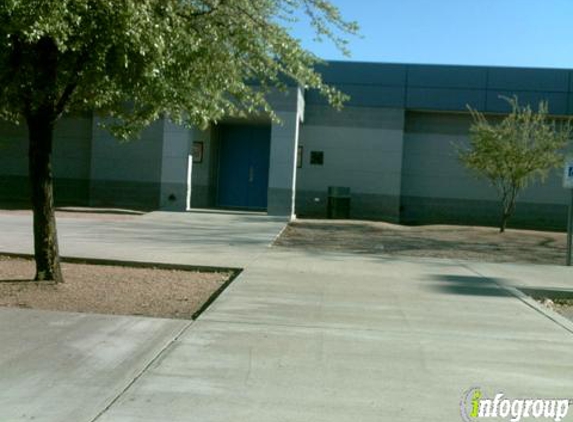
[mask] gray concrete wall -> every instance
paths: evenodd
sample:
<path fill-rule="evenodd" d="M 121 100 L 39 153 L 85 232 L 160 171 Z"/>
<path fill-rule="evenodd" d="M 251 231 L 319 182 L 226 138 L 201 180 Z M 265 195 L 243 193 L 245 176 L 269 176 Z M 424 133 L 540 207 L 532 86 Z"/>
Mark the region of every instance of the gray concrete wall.
<path fill-rule="evenodd" d="M 218 131 L 216 127 L 212 127 L 206 130 L 200 130 L 196 128 L 192 131 L 190 142 L 203 142 L 203 158 L 201 163 L 192 163 L 191 208 L 211 208 L 216 206 L 217 180 L 218 156 Z"/>
<path fill-rule="evenodd" d="M 385 219 L 395 221 L 399 219 L 399 203 L 401 183 L 404 111 L 400 109 L 368 108 L 346 107 L 339 113 L 328 106 L 307 106 L 304 123 L 301 127 L 300 144 L 303 148 L 303 167 L 298 169 L 297 184 L 297 215 L 303 216 L 322 217 L 327 216 L 327 191 L 329 186 L 342 186 L 351 188 L 351 218 Z M 311 151 L 324 151 L 324 162 L 323 166 L 310 164 Z"/>
<path fill-rule="evenodd" d="M 189 158 L 191 151 L 191 144 L 193 137 L 193 130 L 183 126 L 177 125 L 167 119 L 164 123 L 161 176 L 160 208 L 164 210 L 177 211 L 185 211 L 187 208 L 187 185 Z"/>
<path fill-rule="evenodd" d="M 63 117 L 56 126 L 54 136 L 53 168 L 55 181 L 55 201 L 58 206 L 69 205 L 87 205 L 89 195 L 90 159 L 92 139 L 92 120 L 90 116 Z M 28 176 L 28 147 L 27 130 L 24 124 L 16 125 L 5 122 L 0 122 L 0 205 L 10 207 L 28 207 L 30 202 L 29 198 L 30 194 Z"/>
<path fill-rule="evenodd" d="M 267 92 L 266 98 L 273 110 L 287 112 L 297 112 L 300 114 L 304 109 L 304 94 L 299 87 L 292 86 L 283 91 L 275 89 L 268 93 Z"/>
<path fill-rule="evenodd" d="M 406 223 L 432 223 L 497 224 L 500 214 L 496 190 L 485 181 L 466 169 L 458 160 L 454 145 L 467 145 L 469 141 L 468 131 L 472 118 L 466 114 L 423 113 L 407 112 L 404 139 L 401 212 L 401 220 Z M 529 187 L 519 198 L 515 217 L 511 223 L 517 226 L 530 227 L 563 228 L 566 222 L 566 206 L 568 202 L 568 193 L 561 186 L 561 171 L 554 171 L 545 183 L 537 183 Z"/>
<path fill-rule="evenodd" d="M 282 215 L 290 217 L 295 216 L 295 198 L 296 194 L 295 190 L 297 174 L 296 173 L 296 153 L 299 140 L 300 114 L 296 111 L 277 111 L 277 115 L 281 119 L 281 123 L 273 123 L 271 131 L 270 160 L 268 194 L 268 206 L 267 211 L 269 215 Z"/>
<path fill-rule="evenodd" d="M 271 130 L 268 199 L 267 211 L 269 215 L 286 216 L 290 218 L 295 217 L 297 171 L 296 166 L 297 151 L 299 143 L 301 123 L 305 115 L 305 103 L 303 91 L 298 87 L 293 87 L 286 92 L 269 98 L 269 102 L 275 111 L 280 122 L 273 122 Z"/>
<path fill-rule="evenodd" d="M 143 131 L 139 138 L 128 142 L 120 142 L 109 133 L 98 125 L 99 120 L 95 117 L 93 127 L 93 144 L 91 158 L 91 172 L 90 203 L 94 206 L 102 206 L 123 207 L 141 209 L 157 209 L 160 205 L 162 170 L 163 142 L 165 130 L 165 124 L 164 120 L 159 120 Z"/>

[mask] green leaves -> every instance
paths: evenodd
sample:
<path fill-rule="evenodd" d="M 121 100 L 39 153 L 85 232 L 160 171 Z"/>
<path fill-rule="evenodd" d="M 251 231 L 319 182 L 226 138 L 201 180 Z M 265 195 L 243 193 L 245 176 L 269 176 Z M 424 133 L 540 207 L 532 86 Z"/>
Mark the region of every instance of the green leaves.
<path fill-rule="evenodd" d="M 518 97 L 509 98 L 503 97 L 511 106 L 511 113 L 501 120 L 489 121 L 484 114 L 470 108 L 473 121 L 470 131 L 470 148 L 459 150 L 459 158 L 463 164 L 481 176 L 487 178 L 498 191 L 502 199 L 504 213 L 511 215 L 519 192 L 535 180 L 544 180 L 552 168 L 562 165 L 563 157 L 561 151 L 568 143 L 572 134 L 572 128 L 569 120 L 558 121 L 549 117 L 547 102 L 541 102 L 537 111 L 533 111 L 529 105 L 519 106 Z"/>
<path fill-rule="evenodd" d="M 498 184 L 500 180 L 508 180 L 520 188 L 525 187 L 530 182 L 536 178 L 544 179 L 550 169 L 560 165 L 563 160 L 560 150 L 566 145 L 571 135 L 571 127 L 568 120 L 560 123 L 548 117 L 548 103 L 540 102 L 538 111 L 534 112 L 529 105 L 520 107 L 517 97 L 505 98 L 511 106 L 512 110 L 508 116 L 496 123 L 490 123 L 483 114 L 475 110 L 470 110 L 474 121 L 470 129 L 470 149 L 461 153 L 460 158 L 468 167 L 485 176 L 493 182 Z"/>
<path fill-rule="evenodd" d="M 336 7 L 323 0 L 33 0 L 22 1 L 11 0 L 0 5 L 0 117 L 17 120 L 36 108 L 61 105 L 63 112 L 94 110 L 114 117 L 114 131 L 119 136 L 128 137 L 163 114 L 181 122 L 203 126 L 228 114 L 238 115 L 260 110 L 271 111 L 263 93 L 275 88 L 283 88 L 288 84 L 299 84 L 319 90 L 334 105 L 340 105 L 345 98 L 340 92 L 324 84 L 313 68 L 319 59 L 302 49 L 298 41 L 294 40 L 283 26 L 296 9 L 305 10 L 318 34 L 344 48 L 344 40 L 335 34 L 356 33 L 356 24 L 343 21 Z M 54 69 L 46 69 L 33 60 L 42 39 L 49 39 L 58 47 Z M 39 84 L 37 73 L 56 72 L 53 84 Z"/>

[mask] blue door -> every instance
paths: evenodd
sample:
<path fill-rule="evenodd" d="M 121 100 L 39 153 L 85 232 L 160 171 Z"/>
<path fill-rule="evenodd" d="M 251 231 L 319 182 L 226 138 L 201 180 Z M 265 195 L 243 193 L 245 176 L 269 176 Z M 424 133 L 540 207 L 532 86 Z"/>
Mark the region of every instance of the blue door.
<path fill-rule="evenodd" d="M 270 128 L 253 126 L 223 126 L 220 150 L 218 198 L 218 205 L 222 207 L 254 209 L 263 210 L 267 208 L 268 174 L 269 170 L 270 142 Z"/>

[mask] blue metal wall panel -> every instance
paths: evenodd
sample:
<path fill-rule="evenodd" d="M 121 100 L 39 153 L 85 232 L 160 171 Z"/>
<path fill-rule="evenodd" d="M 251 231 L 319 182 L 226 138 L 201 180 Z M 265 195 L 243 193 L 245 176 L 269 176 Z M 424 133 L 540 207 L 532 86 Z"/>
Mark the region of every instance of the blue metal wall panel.
<path fill-rule="evenodd" d="M 569 93 L 568 96 L 567 109 L 567 113 L 565 114 L 569 115 L 573 114 L 573 93 Z"/>
<path fill-rule="evenodd" d="M 485 91 L 479 90 L 446 89 L 434 88 L 412 88 L 408 87 L 406 109 L 418 109 L 462 111 L 467 111 L 467 104 L 479 110 L 483 110 L 486 102 L 486 98 Z"/>
<path fill-rule="evenodd" d="M 573 100 L 568 97 L 573 94 L 573 70 L 509 68 L 470 66 L 425 65 L 408 65 L 375 63 L 329 62 L 328 66 L 322 66 L 318 70 L 322 72 L 325 82 L 335 86 L 352 97 L 347 105 L 357 107 L 391 107 L 447 111 L 465 111 L 467 103 L 481 111 L 492 112 L 508 112 L 508 106 L 497 96 L 517 94 L 522 103 L 528 103 L 536 107 L 539 101 L 544 99 L 549 101 L 550 112 L 560 115 L 573 113 Z M 306 99 L 308 104 L 322 105 L 328 102 L 315 92 L 308 92 Z"/>
<path fill-rule="evenodd" d="M 550 114 L 563 115 L 567 114 L 568 98 L 568 93 L 562 93 L 539 92 L 523 91 L 488 91 L 487 96 L 487 102 L 486 111 L 497 113 L 506 113 L 510 111 L 509 104 L 502 98 L 500 96 L 510 97 L 515 94 L 518 96 L 519 101 L 521 105 L 530 104 L 532 108 L 536 109 L 540 101 L 548 101 Z"/>
<path fill-rule="evenodd" d="M 375 63 L 343 62 L 329 62 L 326 66 L 320 65 L 317 70 L 323 75 L 324 82 L 339 84 L 362 84 L 369 85 L 404 86 L 406 79 L 406 65 L 387 64 Z"/>
<path fill-rule="evenodd" d="M 569 87 L 569 72 L 565 70 L 545 69 L 504 68 L 490 68 L 488 72 L 488 89 L 510 90 L 567 92 Z"/>
<path fill-rule="evenodd" d="M 483 67 L 455 66 L 412 65 L 408 67 L 408 87 L 444 88 L 485 89 L 487 85 L 487 69 Z"/>
<path fill-rule="evenodd" d="M 344 92 L 350 96 L 348 104 L 350 106 L 375 107 L 384 107 L 401 108 L 405 107 L 405 96 L 404 87 L 373 86 L 351 85 L 347 85 L 342 88 Z"/>
<path fill-rule="evenodd" d="M 337 84 L 335 86 L 351 98 L 345 105 L 357 107 L 380 107 L 401 108 L 405 107 L 405 87 L 401 86 L 395 87 L 371 85 L 372 86 Z M 327 100 L 316 91 L 307 91 L 305 98 L 308 105 L 323 105 L 327 104 Z"/>
<path fill-rule="evenodd" d="M 569 92 L 573 92 L 573 71 L 568 71 L 569 87 Z"/>

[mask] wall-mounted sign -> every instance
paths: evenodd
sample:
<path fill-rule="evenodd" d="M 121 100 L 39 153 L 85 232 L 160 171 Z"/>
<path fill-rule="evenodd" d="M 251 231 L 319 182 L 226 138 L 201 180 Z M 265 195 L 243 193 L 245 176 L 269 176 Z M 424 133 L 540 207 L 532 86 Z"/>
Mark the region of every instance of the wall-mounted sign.
<path fill-rule="evenodd" d="M 193 163 L 202 163 L 203 159 L 203 142 L 202 142 L 197 141 L 193 142 L 193 149 L 192 151 Z"/>

